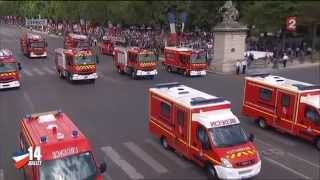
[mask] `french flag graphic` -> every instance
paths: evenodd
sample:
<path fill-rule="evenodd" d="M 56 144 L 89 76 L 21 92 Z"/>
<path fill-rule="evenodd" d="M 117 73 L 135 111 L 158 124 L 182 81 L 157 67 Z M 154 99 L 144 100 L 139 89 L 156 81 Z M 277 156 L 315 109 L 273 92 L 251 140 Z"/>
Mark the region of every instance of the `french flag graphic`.
<path fill-rule="evenodd" d="M 18 151 L 20 152 L 16 152 L 13 156 L 12 158 L 15 164 L 15 167 L 18 169 L 22 168 L 28 163 L 29 159 L 29 154 L 28 152 Z"/>

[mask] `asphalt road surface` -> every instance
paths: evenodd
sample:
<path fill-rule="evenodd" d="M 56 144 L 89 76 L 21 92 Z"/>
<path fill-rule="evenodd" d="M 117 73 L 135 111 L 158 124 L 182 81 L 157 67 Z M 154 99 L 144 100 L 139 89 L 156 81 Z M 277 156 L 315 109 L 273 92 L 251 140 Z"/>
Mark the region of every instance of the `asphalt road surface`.
<path fill-rule="evenodd" d="M 69 115 L 90 140 L 94 149 L 98 162 L 106 161 L 108 167 L 105 175 L 106 179 L 119 180 L 135 178 L 152 179 L 207 179 L 204 171 L 192 163 L 169 151 L 163 151 L 158 142 L 148 131 L 147 102 L 147 89 L 153 87 L 156 83 L 177 81 L 181 83 L 204 91 L 211 94 L 224 97 L 232 102 L 232 111 L 241 117 L 242 125 L 247 131 L 255 134 L 256 138 L 255 142 L 262 158 L 262 171 L 255 179 L 320 179 L 320 157 L 319 153 L 312 144 L 273 130 L 261 130 L 256 125 L 246 118 L 239 115 L 240 107 L 242 98 L 243 78 L 232 75 L 223 75 L 209 74 L 205 77 L 188 78 L 178 74 L 169 74 L 161 68 L 158 76 L 153 80 L 131 80 L 129 76 L 121 75 L 117 73 L 113 66 L 111 58 L 106 56 L 101 57 L 98 72 L 99 77 L 94 84 L 90 83 L 78 83 L 72 84 L 59 78 L 55 70 L 53 59 L 53 50 L 62 46 L 62 39 L 48 37 L 49 54 L 47 59 L 28 59 L 22 55 L 19 45 L 19 39 L 24 31 L 12 26 L 0 25 L 1 47 L 10 48 L 22 65 L 22 87 L 18 89 L 0 91 L 0 180 L 16 180 L 24 178 L 21 171 L 15 169 L 11 159 L 12 153 L 18 150 L 19 121 L 27 113 L 48 111 L 60 108 Z M 286 77 L 319 84 L 319 66 L 311 68 L 284 70 L 278 74 Z"/>

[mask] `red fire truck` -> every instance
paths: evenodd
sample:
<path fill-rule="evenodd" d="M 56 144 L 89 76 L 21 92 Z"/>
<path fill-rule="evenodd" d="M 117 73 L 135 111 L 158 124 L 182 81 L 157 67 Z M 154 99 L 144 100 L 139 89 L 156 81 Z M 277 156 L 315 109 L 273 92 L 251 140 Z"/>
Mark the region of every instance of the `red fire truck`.
<path fill-rule="evenodd" d="M 141 77 L 141 76 L 153 78 L 158 73 L 156 67 L 156 59 L 154 53 L 151 51 L 143 49 L 136 47 L 115 47 L 114 52 L 115 52 L 114 59 L 114 64 L 117 69 L 119 73 L 126 73 L 131 75 L 132 79 L 137 79 L 137 77 Z"/>
<path fill-rule="evenodd" d="M 65 49 L 74 48 L 84 48 L 88 49 L 92 46 L 90 46 L 90 42 L 88 36 L 79 34 L 69 33 L 64 39 L 64 47 Z"/>
<path fill-rule="evenodd" d="M 20 44 L 21 50 L 23 53 L 25 55 L 31 58 L 40 57 L 47 57 L 47 43 L 46 39 L 39 35 L 34 34 L 30 33 L 26 33 L 28 34 L 23 35 L 21 39 L 20 40 Z"/>
<path fill-rule="evenodd" d="M 178 153 L 193 161 L 200 166 L 206 168 L 209 175 L 223 179 L 239 179 L 252 177 L 258 174 L 261 168 L 261 161 L 258 152 L 253 143 L 254 138 L 253 134 L 249 135 L 241 128 L 239 119 L 232 113 L 230 106 L 230 102 L 222 98 L 216 97 L 189 87 L 175 83 L 169 83 L 165 84 L 159 84 L 149 90 L 149 128 L 150 132 L 160 139 L 160 142 L 164 149 L 172 148 Z"/>
<path fill-rule="evenodd" d="M 71 180 L 80 179 L 102 180 L 102 174 L 106 169 L 106 164 L 103 163 L 98 166 L 94 156 L 90 142 L 87 138 L 78 128 L 66 114 L 59 111 L 55 111 L 51 112 L 48 112 L 36 114 L 28 115 L 20 121 L 20 147 L 22 151 L 29 152 L 29 162 L 24 168 L 24 175 L 26 180 L 62 179 L 67 179 Z"/>
<path fill-rule="evenodd" d="M 165 57 L 163 64 L 166 68 L 168 72 L 170 72 L 175 71 L 180 72 L 187 76 L 190 75 L 190 76 L 194 76 L 201 75 L 201 76 L 206 75 L 206 72 L 208 68 L 208 66 L 206 62 L 206 52 L 203 50 L 197 50 L 189 48 L 179 47 L 165 47 L 164 51 Z"/>
<path fill-rule="evenodd" d="M 125 39 L 120 37 L 104 36 L 103 35 L 103 40 L 101 44 L 99 44 L 100 53 L 106 55 L 113 56 L 114 54 L 114 47 L 125 43 Z"/>
<path fill-rule="evenodd" d="M 19 87 L 20 87 L 20 83 L 19 70 L 21 70 L 21 66 L 19 62 L 18 64 L 17 62 L 11 51 L 7 49 L 0 49 L 0 89 Z"/>
<path fill-rule="evenodd" d="M 265 128 L 268 126 L 274 127 L 279 130 L 302 138 L 315 143 L 317 148 L 320 149 L 320 86 L 276 76 L 266 74 L 264 75 L 261 74 L 245 78 L 243 104 L 242 113 L 247 116 L 251 117 L 258 122 L 258 124 L 261 128 Z"/>
<path fill-rule="evenodd" d="M 96 70 L 96 60 L 92 54 L 91 50 L 87 49 L 80 49 L 78 48 L 66 49 L 59 48 L 55 50 L 55 62 L 57 71 L 60 77 L 61 78 L 65 78 L 69 80 L 71 82 L 75 80 L 91 80 L 93 83 L 98 77 Z"/>

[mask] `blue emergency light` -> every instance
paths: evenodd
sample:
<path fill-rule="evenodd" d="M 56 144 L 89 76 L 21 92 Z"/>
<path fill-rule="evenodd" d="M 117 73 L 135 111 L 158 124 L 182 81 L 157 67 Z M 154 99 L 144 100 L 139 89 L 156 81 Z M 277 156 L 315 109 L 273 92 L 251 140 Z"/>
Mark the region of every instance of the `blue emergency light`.
<path fill-rule="evenodd" d="M 168 89 L 173 87 L 180 86 L 180 83 L 178 82 L 174 82 L 170 83 L 162 83 L 154 85 L 157 87 L 155 88 L 168 88 Z"/>
<path fill-rule="evenodd" d="M 77 130 L 73 130 L 72 133 L 72 137 L 74 137 L 74 138 L 78 136 L 78 131 Z"/>
<path fill-rule="evenodd" d="M 310 85 L 296 84 L 292 84 L 292 86 L 294 86 L 298 88 L 298 90 L 307 90 L 320 89 L 320 85 Z"/>
<path fill-rule="evenodd" d="M 195 97 L 197 98 L 192 98 L 190 102 L 190 103 L 192 106 L 199 105 L 209 104 L 214 103 L 218 103 L 223 102 L 226 100 L 223 98 L 218 97 L 220 98 L 218 98 L 206 99 L 202 97 Z"/>
<path fill-rule="evenodd" d="M 41 136 L 40 139 L 41 144 L 42 143 L 46 143 L 47 141 L 47 136 Z"/>

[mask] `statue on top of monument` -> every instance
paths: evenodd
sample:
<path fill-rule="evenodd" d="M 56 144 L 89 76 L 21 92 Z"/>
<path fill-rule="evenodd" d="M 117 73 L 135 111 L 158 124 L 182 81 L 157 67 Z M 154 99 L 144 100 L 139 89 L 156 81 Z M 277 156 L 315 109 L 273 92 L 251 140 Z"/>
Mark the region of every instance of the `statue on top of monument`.
<path fill-rule="evenodd" d="M 231 0 L 229 0 L 225 2 L 224 6 L 222 6 L 219 10 L 220 13 L 222 13 L 222 22 L 227 24 L 231 24 L 237 22 L 239 17 L 239 11 L 233 6 L 235 5 L 233 5 Z"/>

